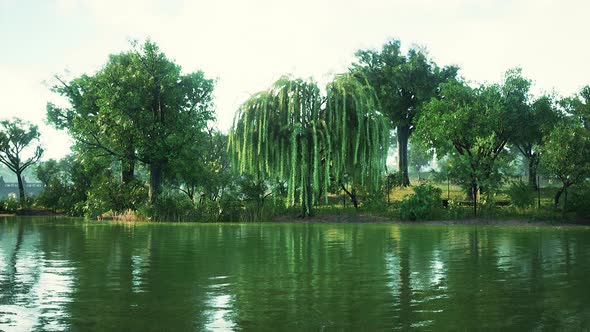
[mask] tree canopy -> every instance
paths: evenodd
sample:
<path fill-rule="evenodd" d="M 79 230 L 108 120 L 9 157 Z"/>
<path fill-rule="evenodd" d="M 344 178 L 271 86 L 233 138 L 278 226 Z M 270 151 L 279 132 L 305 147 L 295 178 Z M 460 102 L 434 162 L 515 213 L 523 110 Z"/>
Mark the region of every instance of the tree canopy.
<path fill-rule="evenodd" d="M 59 83 L 52 89 L 57 93 L 67 98 L 71 107 L 61 108 L 48 103 L 48 120 L 58 128 L 67 130 L 76 141 L 76 149 L 82 152 L 99 151 L 105 156 L 115 158 L 121 162 L 121 179 L 125 183 L 133 179 L 136 160 L 148 165 L 150 177 L 149 184 L 149 197 L 152 204 L 156 199 L 161 189 L 163 172 L 173 158 L 194 142 L 195 137 L 207 128 L 207 123 L 214 118 L 212 107 L 212 94 L 214 81 L 206 78 L 202 71 L 187 74 L 183 74 L 180 66 L 169 60 L 156 44 L 148 40 L 142 45 L 135 43 L 133 50 L 110 56 L 106 65 L 94 75 L 83 75 L 68 82 L 58 77 Z"/>
<path fill-rule="evenodd" d="M 402 177 L 402 185 L 410 185 L 408 171 L 408 142 L 409 138 L 416 128 L 416 118 L 426 104 L 438 93 L 438 85 L 457 76 L 458 66 L 449 66 L 441 68 L 428 57 L 426 51 L 417 47 L 411 48 L 404 55 L 401 49 L 401 42 L 397 40 L 391 40 L 383 45 L 381 51 L 371 50 L 358 50 L 356 55 L 358 63 L 353 64 L 351 72 L 366 78 L 374 88 L 376 92 L 384 113 L 388 118 L 392 126 L 396 128 L 398 159 L 398 169 Z"/>
<path fill-rule="evenodd" d="M 319 87 L 313 82 L 283 77 L 276 82 L 271 89 L 256 94 L 242 105 L 236 115 L 229 139 L 230 154 L 238 171 L 250 173 L 260 178 L 275 178 L 288 181 L 287 206 L 293 206 L 297 200 L 301 203 L 303 217 L 313 215 L 312 208 L 321 191 L 326 196 L 331 181 L 341 184 L 348 179 L 355 184 L 377 186 L 384 171 L 388 132 L 387 126 L 379 110 L 379 105 L 371 88 L 349 75 L 339 77 L 327 86 L 327 97 L 322 97 Z"/>
<path fill-rule="evenodd" d="M 506 106 L 501 87 L 497 85 L 481 86 L 473 89 L 463 82 L 457 81 L 441 84 L 441 99 L 433 99 L 422 114 L 418 124 L 420 135 L 443 155 L 451 149 L 455 150 L 461 160 L 460 164 L 464 164 L 468 166 L 467 175 L 472 185 L 472 192 L 474 199 L 474 208 L 477 212 L 477 192 L 481 183 L 489 179 L 497 167 L 497 162 L 514 130 L 514 111 Z"/>
<path fill-rule="evenodd" d="M 40 134 L 37 126 L 17 118 L 10 120 L 6 120 L 0 121 L 0 162 L 6 166 L 16 174 L 19 192 L 19 199 L 22 205 L 25 198 L 25 194 L 22 176 L 23 171 L 40 159 L 43 153 L 41 145 L 30 147 L 32 143 L 39 140 Z M 27 151 L 28 148 L 33 151 Z"/>

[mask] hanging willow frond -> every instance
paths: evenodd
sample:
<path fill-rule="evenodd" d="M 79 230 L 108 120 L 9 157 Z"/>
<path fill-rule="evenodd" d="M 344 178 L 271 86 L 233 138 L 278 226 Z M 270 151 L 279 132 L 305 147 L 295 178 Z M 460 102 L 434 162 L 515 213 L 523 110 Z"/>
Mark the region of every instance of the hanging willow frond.
<path fill-rule="evenodd" d="M 292 206 L 299 202 L 303 208 L 303 215 L 310 215 L 312 206 L 321 189 L 326 198 L 330 180 L 343 181 L 344 175 L 358 183 L 369 183 L 377 188 L 384 171 L 389 137 L 387 123 L 381 114 L 374 91 L 366 84 L 349 75 L 342 75 L 327 86 L 327 97 L 323 98 L 316 83 L 282 76 L 269 90 L 254 95 L 239 108 L 230 131 L 228 151 L 232 158 L 233 167 L 243 173 L 252 173 L 265 179 L 274 178 L 288 181 L 287 205 Z"/>

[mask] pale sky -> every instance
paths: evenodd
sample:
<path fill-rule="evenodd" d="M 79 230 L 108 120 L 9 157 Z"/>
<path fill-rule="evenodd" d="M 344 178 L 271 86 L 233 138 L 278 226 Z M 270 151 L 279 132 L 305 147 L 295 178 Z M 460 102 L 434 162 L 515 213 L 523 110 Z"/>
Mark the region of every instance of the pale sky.
<path fill-rule="evenodd" d="M 229 129 L 235 110 L 251 94 L 264 89 L 284 73 L 305 78 L 312 77 L 323 85 L 333 74 L 345 71 L 354 59 L 353 53 L 360 48 L 380 48 L 389 38 L 399 38 L 405 48 L 415 44 L 425 46 L 438 65 L 458 64 L 462 77 L 475 82 L 494 82 L 500 80 L 505 70 L 521 65 L 525 75 L 535 81 L 535 91 L 554 91 L 568 96 L 590 82 L 589 1 L 565 0 L 292 0 L 234 0 L 0 0 L 0 118 L 18 116 L 41 126 L 46 155 L 44 159 L 60 157 L 67 153 L 69 144 L 66 136 L 45 125 L 45 104 L 56 98 L 45 84 L 56 74 L 72 77 L 84 73 L 93 73 L 105 63 L 109 54 L 130 49 L 128 39 L 152 39 L 187 72 L 203 70 L 207 76 L 218 79 L 215 91 L 218 127 L 225 132 Z"/>

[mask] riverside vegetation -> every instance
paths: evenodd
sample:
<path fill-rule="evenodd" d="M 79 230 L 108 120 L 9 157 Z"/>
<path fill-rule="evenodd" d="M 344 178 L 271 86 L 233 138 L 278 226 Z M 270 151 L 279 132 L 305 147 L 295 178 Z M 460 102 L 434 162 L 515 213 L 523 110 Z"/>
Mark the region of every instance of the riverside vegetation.
<path fill-rule="evenodd" d="M 132 44 L 130 50 L 111 55 L 99 71 L 71 78 L 56 76 L 51 89 L 65 103 L 47 103 L 47 121 L 56 128 L 67 132 L 73 140 L 72 153 L 60 160 L 39 161 L 43 152 L 38 127 L 17 119 L 0 121 L 0 162 L 15 174 L 22 190 L 21 173 L 32 170 L 45 189 L 37 198 L 26 197 L 24 192 L 1 203 L 0 210 L 11 212 L 42 208 L 73 216 L 93 218 L 113 217 L 160 221 L 264 221 L 283 216 L 306 218 L 336 215 L 345 220 L 369 215 L 380 220 L 449 220 L 470 218 L 544 220 L 586 220 L 590 214 L 590 121 L 590 85 L 574 96 L 562 97 L 552 94 L 535 96 L 530 92 L 532 83 L 519 68 L 508 70 L 500 83 L 476 85 L 459 76 L 457 66 L 439 67 L 422 48 L 412 48 L 404 53 L 398 40 L 387 41 L 380 50 L 359 50 L 348 72 L 337 75 L 323 90 L 315 81 L 283 76 L 267 89 L 253 95 L 239 107 L 228 135 L 212 127 L 215 116 L 213 94 L 215 82 L 200 71 L 186 73 L 150 40 Z M 396 172 L 387 172 L 386 158 L 395 149 L 398 163 Z"/>

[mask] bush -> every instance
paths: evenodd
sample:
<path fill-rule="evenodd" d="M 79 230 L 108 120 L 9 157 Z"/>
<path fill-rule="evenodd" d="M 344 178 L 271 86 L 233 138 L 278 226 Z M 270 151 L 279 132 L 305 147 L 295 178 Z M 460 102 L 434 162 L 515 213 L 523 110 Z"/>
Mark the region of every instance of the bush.
<path fill-rule="evenodd" d="M 400 218 L 403 220 L 410 220 L 412 221 L 433 219 L 440 216 L 442 204 L 441 196 L 442 190 L 429 184 L 421 184 L 413 188 L 415 193 L 404 198 L 400 204 Z"/>
<path fill-rule="evenodd" d="M 4 201 L 0 201 L 0 211 L 4 211 L 9 213 L 13 213 L 16 212 L 19 207 L 19 203 L 17 199 L 11 196 L 6 200 Z"/>
<path fill-rule="evenodd" d="M 586 182 L 585 183 L 573 186 L 569 191 L 568 204 L 568 210 L 574 212 L 581 217 L 590 217 L 590 183 Z"/>
<path fill-rule="evenodd" d="M 180 222 L 183 221 L 200 221 L 200 213 L 193 202 L 185 195 L 177 192 L 163 192 L 158 197 L 155 203 L 151 206 L 147 205 L 138 210 L 138 215 L 148 220 L 155 221 Z"/>
<path fill-rule="evenodd" d="M 525 208 L 533 206 L 535 202 L 535 193 L 529 184 L 522 181 L 513 182 L 507 190 L 507 194 L 509 197 L 512 205 L 519 208 Z"/>

